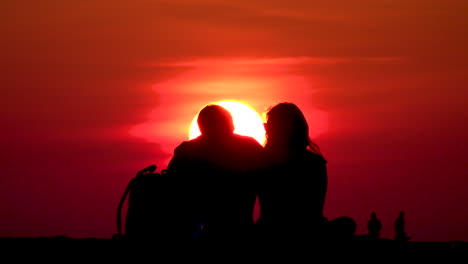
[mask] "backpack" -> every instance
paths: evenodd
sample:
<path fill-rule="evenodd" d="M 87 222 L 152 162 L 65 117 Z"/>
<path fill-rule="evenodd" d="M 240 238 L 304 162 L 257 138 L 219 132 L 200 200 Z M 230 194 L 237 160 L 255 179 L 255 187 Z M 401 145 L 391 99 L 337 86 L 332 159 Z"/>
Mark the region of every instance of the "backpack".
<path fill-rule="evenodd" d="M 138 172 L 135 177 L 130 180 L 120 200 L 117 210 L 117 233 L 113 238 L 122 238 L 135 240 L 162 239 L 169 237 L 171 230 L 170 226 L 171 222 L 171 218 L 170 189 L 168 185 L 167 178 L 165 174 L 166 170 L 163 170 L 159 173 L 155 172 L 157 166 L 153 164 Z M 122 223 L 122 210 L 126 200 L 128 204 L 124 225 Z M 125 226 L 124 230 L 121 229 Z"/>

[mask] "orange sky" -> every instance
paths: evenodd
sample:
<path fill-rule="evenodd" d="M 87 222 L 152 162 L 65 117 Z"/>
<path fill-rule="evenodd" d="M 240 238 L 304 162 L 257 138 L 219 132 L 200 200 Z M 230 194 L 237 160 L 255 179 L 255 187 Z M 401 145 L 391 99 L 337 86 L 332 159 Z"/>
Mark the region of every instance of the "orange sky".
<path fill-rule="evenodd" d="M 127 183 L 136 171 L 152 163 L 163 169 L 175 146 L 188 137 L 188 126 L 200 107 L 211 101 L 230 99 L 246 101 L 260 113 L 279 101 L 293 101 L 302 108 L 310 123 L 313 136 L 329 161 L 329 188 L 325 212 L 330 218 L 346 214 L 358 222 L 358 234 L 367 232 L 365 226 L 372 210 L 383 220 L 382 236 L 393 237 L 392 225 L 400 210 L 406 210 L 408 232 L 415 240 L 428 241 L 468 240 L 468 215 L 466 211 L 468 182 L 466 166 L 467 118 L 465 104 L 468 93 L 468 18 L 468 2 L 464 0 L 263 1 L 255 0 L 218 1 L 212 0 L 145 0 L 55 1 L 6 0 L 0 4 L 1 104 L 0 120 L 2 124 L 0 171 L 0 236 L 32 236 L 111 237 L 116 231 L 114 217 L 118 201 Z"/>

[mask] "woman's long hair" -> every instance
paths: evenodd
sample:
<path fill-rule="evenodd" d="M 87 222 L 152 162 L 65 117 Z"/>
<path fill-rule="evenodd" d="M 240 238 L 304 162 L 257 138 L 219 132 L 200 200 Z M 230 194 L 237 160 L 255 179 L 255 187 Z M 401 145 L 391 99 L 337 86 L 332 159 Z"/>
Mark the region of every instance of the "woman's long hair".
<path fill-rule="evenodd" d="M 310 139 L 309 132 L 309 127 L 306 119 L 304 115 L 297 105 L 288 102 L 284 102 L 276 105 L 269 109 L 266 114 L 266 138 L 267 136 L 265 147 L 267 149 L 275 150 L 285 149 L 294 151 L 296 150 L 307 149 L 318 155 L 323 156 L 318 145 Z"/>

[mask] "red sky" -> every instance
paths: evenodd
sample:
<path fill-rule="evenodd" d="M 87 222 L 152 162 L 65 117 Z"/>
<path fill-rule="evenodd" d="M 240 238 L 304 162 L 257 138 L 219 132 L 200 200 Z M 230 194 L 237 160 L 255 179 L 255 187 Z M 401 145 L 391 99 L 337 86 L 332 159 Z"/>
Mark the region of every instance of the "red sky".
<path fill-rule="evenodd" d="M 418 241 L 468 241 L 468 194 L 467 154 L 468 117 L 465 106 L 468 90 L 468 2 L 464 0 L 346 0 L 308 1 L 245 0 L 227 1 L 203 0 L 132 0 L 58 1 L 8 0 L 0 4 L 1 97 L 0 180 L 0 236 L 57 236 L 110 238 L 116 231 L 115 212 L 124 187 L 137 171 L 152 163 L 164 169 L 178 143 L 188 138 L 188 126 L 199 109 L 208 102 L 229 99 L 245 101 L 260 113 L 277 102 L 288 101 L 297 103 L 308 117 L 314 138 L 329 162 L 329 185 L 325 214 L 330 218 L 345 215 L 353 217 L 358 225 L 357 234 L 364 234 L 371 211 L 375 211 L 383 223 L 382 237 L 393 238 L 393 223 L 401 209 L 405 211 L 407 233 Z"/>

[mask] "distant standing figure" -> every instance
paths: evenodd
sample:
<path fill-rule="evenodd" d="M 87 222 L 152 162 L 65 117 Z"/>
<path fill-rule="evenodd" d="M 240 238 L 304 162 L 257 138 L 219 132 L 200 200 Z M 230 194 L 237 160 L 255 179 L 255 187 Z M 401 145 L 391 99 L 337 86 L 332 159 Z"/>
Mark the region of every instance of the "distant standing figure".
<path fill-rule="evenodd" d="M 402 211 L 400 211 L 399 215 L 394 224 L 395 234 L 395 240 L 400 241 L 405 241 L 409 240 L 410 236 L 409 238 L 406 234 L 405 227 L 405 223 L 404 212 Z"/>
<path fill-rule="evenodd" d="M 373 212 L 372 211 L 370 220 L 369 220 L 367 225 L 369 238 L 376 239 L 380 238 L 380 232 L 382 228 L 382 224 L 380 220 L 377 217 L 377 216 L 376 212 Z"/>

